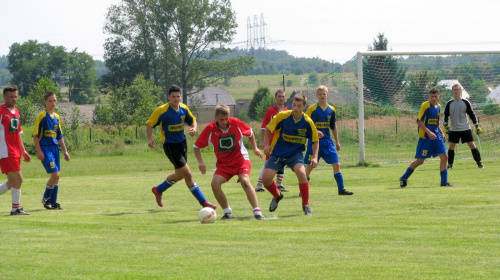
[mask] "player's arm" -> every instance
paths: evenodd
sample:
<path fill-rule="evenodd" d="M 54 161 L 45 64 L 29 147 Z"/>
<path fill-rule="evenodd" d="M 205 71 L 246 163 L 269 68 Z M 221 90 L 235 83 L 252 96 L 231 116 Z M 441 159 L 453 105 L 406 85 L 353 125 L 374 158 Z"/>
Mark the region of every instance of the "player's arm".
<path fill-rule="evenodd" d="M 38 136 L 37 135 L 33 135 L 33 140 L 36 150 L 37 154 L 37 158 L 42 161 L 44 160 L 44 154 L 41 149 L 40 144 L 40 140 Z"/>
<path fill-rule="evenodd" d="M 20 143 L 21 151 L 22 154 L 25 162 L 30 162 L 31 158 L 31 157 L 27 151 L 26 151 L 22 138 L 22 134 L 19 134 Z"/>
<path fill-rule="evenodd" d="M 189 135 L 193 137 L 194 136 L 195 136 L 197 129 L 197 122 L 195 121 L 194 120 L 190 126 L 189 133 Z"/>
<path fill-rule="evenodd" d="M 331 130 L 335 141 L 336 150 L 338 151 L 342 148 L 341 147 L 338 135 L 337 127 L 335 127 L 335 128 Z"/>
<path fill-rule="evenodd" d="M 266 127 L 264 134 L 264 152 L 266 155 L 270 155 L 270 149 L 271 151 L 270 145 L 270 141 L 271 131 Z"/>
<path fill-rule="evenodd" d="M 443 140 L 443 142 L 447 143 L 446 142 L 446 136 L 444 132 L 443 131 L 439 125 L 438 127 L 439 133 L 440 133 Z"/>
<path fill-rule="evenodd" d="M 198 162 L 198 167 L 202 174 L 206 174 L 206 166 L 202 158 L 201 151 L 200 147 L 194 146 L 194 153 L 196 158 Z"/>
<path fill-rule="evenodd" d="M 252 133 L 252 135 L 248 137 L 253 149 L 255 155 L 259 156 L 261 159 L 263 156 L 263 154 L 259 149 L 257 145 L 254 133 Z"/>
<path fill-rule="evenodd" d="M 420 129 L 424 130 L 427 135 L 428 135 L 431 140 L 433 140 L 437 137 L 434 133 L 429 130 L 421 120 L 417 120 L 417 124 L 420 128 Z M 440 130 L 441 132 L 441 129 Z"/>
<path fill-rule="evenodd" d="M 153 131 L 153 127 L 148 124 L 146 124 L 146 129 L 148 141 L 148 145 L 150 148 L 154 148 L 155 146 L 155 142 L 153 138 L 152 131 Z"/>
<path fill-rule="evenodd" d="M 65 145 L 64 139 L 62 138 L 58 140 L 58 142 L 61 147 L 63 151 L 64 155 L 66 161 L 70 161 L 70 156 Z"/>

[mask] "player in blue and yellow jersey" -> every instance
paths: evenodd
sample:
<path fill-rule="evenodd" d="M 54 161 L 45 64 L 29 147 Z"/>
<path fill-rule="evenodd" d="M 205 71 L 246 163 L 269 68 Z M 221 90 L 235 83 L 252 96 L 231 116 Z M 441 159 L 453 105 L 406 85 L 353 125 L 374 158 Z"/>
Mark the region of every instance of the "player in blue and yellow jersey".
<path fill-rule="evenodd" d="M 46 209 L 53 210 L 61 210 L 62 208 L 58 202 L 57 203 L 60 176 L 60 159 L 59 146 L 61 146 L 66 161 L 70 161 L 70 156 L 66 148 L 61 127 L 61 118 L 55 111 L 57 103 L 57 97 L 54 92 L 47 92 L 44 97 L 44 101 L 46 109 L 43 112 L 39 113 L 36 119 L 33 134 L 33 138 L 37 153 L 37 158 L 42 161 L 42 163 L 46 171 L 50 176 L 46 184 L 45 191 L 42 199 L 42 203 Z"/>
<path fill-rule="evenodd" d="M 318 147 L 318 134 L 315 126 L 313 122 L 303 111 L 305 108 L 307 101 L 306 97 L 301 94 L 296 94 L 293 99 L 292 110 L 283 111 L 277 114 L 266 127 L 264 135 L 264 151 L 266 155 L 270 155 L 269 159 L 266 164 L 262 180 L 265 187 L 273 196 L 269 211 L 274 212 L 278 206 L 279 201 L 284 197 L 273 180 L 274 176 L 280 171 L 283 172 L 286 165 L 295 172 L 299 182 L 299 188 L 302 195 L 302 208 L 305 214 L 311 216 L 313 213 L 309 203 L 309 186 L 304 165 L 303 153 L 307 140 L 312 141 L 313 154 L 310 165 L 314 167 L 317 165 Z M 273 135 L 273 139 L 270 143 L 271 132 Z"/>
<path fill-rule="evenodd" d="M 407 185 L 407 181 L 416 168 L 422 164 L 426 158 L 438 156 L 440 157 L 440 166 L 441 186 L 452 186 L 448 181 L 447 158 L 445 143 L 446 137 L 439 125 L 440 111 L 441 107 L 439 103 L 440 94 L 438 88 L 432 88 L 428 94 L 429 101 L 423 102 L 420 108 L 420 111 L 417 120 L 419 139 L 415 156 L 416 160 L 412 162 L 400 179 L 400 187 L 405 188 Z"/>
<path fill-rule="evenodd" d="M 339 158 L 337 152 L 341 148 L 338 135 L 338 131 L 336 127 L 336 111 L 334 107 L 328 104 L 328 88 L 322 85 L 317 88 L 316 95 L 318 99 L 318 103 L 311 106 L 307 109 L 306 113 L 313 121 L 318 131 L 319 143 L 318 162 L 322 157 L 325 161 L 325 162 L 332 165 L 334 172 L 333 176 L 337 183 L 338 191 L 338 195 L 352 195 L 353 193 L 345 189 L 343 177 L 340 169 Z M 312 144 L 313 143 L 309 142 L 304 162 L 307 164 L 306 171 L 307 178 L 310 179 L 310 174 L 314 167 L 310 165 L 310 159 L 313 157 Z M 333 143 L 330 134 L 330 130 L 332 131 L 335 141 L 335 146 Z"/>
<path fill-rule="evenodd" d="M 156 108 L 146 123 L 148 142 L 148 146 L 151 148 L 155 147 L 155 142 L 153 138 L 152 131 L 156 126 L 161 126 L 163 148 L 164 152 L 173 165 L 175 169 L 174 173 L 170 174 L 161 184 L 152 188 L 152 191 L 156 198 L 157 204 L 161 207 L 163 206 L 162 193 L 178 181 L 184 179 L 188 188 L 202 206 L 216 209 L 217 206 L 207 201 L 202 191 L 194 181 L 193 177 L 187 162 L 187 148 L 186 137 L 184 131 L 185 124 L 190 126 L 189 132 L 190 136 L 194 136 L 197 129 L 196 119 L 187 106 L 180 102 L 182 98 L 180 86 L 172 85 L 168 91 L 168 101 L 170 102 Z"/>

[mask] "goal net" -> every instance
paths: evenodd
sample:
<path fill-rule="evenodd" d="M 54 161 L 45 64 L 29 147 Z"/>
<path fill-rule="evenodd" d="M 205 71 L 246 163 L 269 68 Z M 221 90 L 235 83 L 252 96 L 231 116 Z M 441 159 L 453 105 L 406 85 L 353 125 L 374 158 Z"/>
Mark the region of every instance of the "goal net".
<path fill-rule="evenodd" d="M 474 139 L 483 159 L 500 157 L 500 52 L 428 53 L 406 53 L 375 51 L 361 53 L 332 72 L 320 78 L 320 83 L 329 87 L 331 101 L 336 109 L 338 117 L 337 122 L 342 149 L 339 155 L 344 164 L 352 165 L 367 163 L 375 164 L 412 161 L 414 157 L 418 139 L 416 119 L 421 103 L 426 101 L 430 88 L 437 87 L 441 93 L 440 102 L 443 114 L 446 102 L 453 98 L 451 87 L 456 83 L 462 86 L 462 96 L 470 101 L 484 133 L 478 137 L 474 132 Z M 455 149 L 455 162 L 473 157 L 467 144 L 458 144 Z"/>

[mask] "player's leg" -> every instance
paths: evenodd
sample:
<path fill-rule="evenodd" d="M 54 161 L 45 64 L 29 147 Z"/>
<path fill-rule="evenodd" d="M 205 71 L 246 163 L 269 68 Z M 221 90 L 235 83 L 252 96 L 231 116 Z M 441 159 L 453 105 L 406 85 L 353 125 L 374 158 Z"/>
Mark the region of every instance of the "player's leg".
<path fill-rule="evenodd" d="M 0 185 L 0 195 L 4 194 L 6 192 L 10 189 L 7 184 L 7 182 L 6 182 Z"/>
<path fill-rule="evenodd" d="M 333 143 L 331 139 L 327 139 L 323 140 L 320 140 L 320 147 L 321 155 L 327 163 L 332 165 L 333 169 L 333 175 L 338 187 L 338 195 L 352 195 L 353 193 L 345 189 L 343 176 L 341 172 L 338 154 Z"/>
<path fill-rule="evenodd" d="M 180 174 L 184 178 L 186 185 L 192 194 L 198 201 L 201 206 L 205 207 L 209 207 L 215 209 L 217 208 L 217 206 L 209 202 L 205 197 L 203 193 L 194 180 L 188 164 L 187 164 L 182 167 L 183 168 L 177 169 L 176 168 L 174 175 L 176 174 Z"/>
<path fill-rule="evenodd" d="M 455 147 L 458 142 L 459 144 L 461 133 L 463 132 L 451 131 L 448 138 L 449 146 L 448 153 L 447 151 L 448 159 L 448 163 L 447 167 L 448 169 L 452 169 L 454 161 L 455 153 Z"/>
<path fill-rule="evenodd" d="M 23 209 L 20 204 L 21 198 L 21 187 L 23 180 L 22 174 L 20 170 L 17 171 L 12 171 L 7 173 L 7 177 L 8 179 L 7 184 L 12 187 L 11 188 L 12 206 L 11 215 L 29 215 L 29 213 L 26 213 Z"/>
<path fill-rule="evenodd" d="M 484 168 L 484 166 L 481 161 L 481 157 L 480 152 L 477 148 L 473 140 L 472 130 L 469 130 L 463 134 L 463 142 L 466 142 L 471 150 L 471 151 L 473 158 L 476 162 L 479 168 Z"/>
<path fill-rule="evenodd" d="M 255 191 L 260 192 L 265 192 L 265 189 L 263 187 L 262 179 L 265 168 L 267 161 L 268 160 L 266 160 L 259 173 L 259 176 L 257 185 L 255 189 Z"/>
<path fill-rule="evenodd" d="M 307 179 L 306 172 L 304 165 L 302 162 L 297 161 L 293 166 L 293 168 L 292 168 L 296 175 L 299 182 L 299 187 L 301 195 L 302 201 L 302 208 L 304 212 L 305 215 L 312 216 L 313 214 L 312 210 L 309 203 L 309 183 Z"/>
<path fill-rule="evenodd" d="M 227 198 L 222 190 L 222 184 L 228 181 L 223 175 L 216 173 L 214 175 L 212 179 L 211 185 L 213 193 L 217 201 L 222 208 L 224 213 L 224 215 L 221 219 L 230 219 L 234 218 L 232 211 L 227 201 Z"/>
<path fill-rule="evenodd" d="M 50 176 L 46 184 L 42 199 L 42 203 L 46 209 L 62 209 L 57 202 L 58 192 L 58 186 L 60 175 L 60 162 L 59 151 L 58 146 L 41 146 L 41 149 L 44 155 L 44 159 L 42 163 L 46 171 Z"/>
<path fill-rule="evenodd" d="M 283 194 L 279 190 L 276 183 L 273 179 L 276 174 L 277 174 L 278 170 L 284 170 L 285 165 L 283 161 L 276 157 L 272 156 L 267 162 L 266 167 L 263 174 L 263 184 L 268 191 L 270 192 L 273 197 L 269 209 L 270 213 L 271 212 L 275 211 L 278 205 L 279 201 L 283 198 Z"/>
<path fill-rule="evenodd" d="M 448 157 L 446 153 L 441 153 L 440 155 L 439 153 L 440 161 L 440 174 L 441 180 L 440 185 L 443 186 L 452 186 L 448 181 L 448 174 L 447 163 Z"/>
<path fill-rule="evenodd" d="M 264 217 L 258 203 L 258 199 L 254 189 L 252 185 L 251 184 L 249 174 L 242 173 L 238 175 L 241 185 L 246 194 L 247 198 L 253 209 L 253 213 L 255 218 L 260 220 L 264 219 Z"/>
<path fill-rule="evenodd" d="M 419 166 L 424 163 L 424 159 L 428 157 L 428 153 L 430 146 L 430 139 L 425 139 L 419 138 L 418 144 L 417 145 L 416 152 L 415 156 L 416 160 L 412 162 L 405 172 L 400 178 L 400 187 L 404 188 L 405 187 L 407 186 L 407 182 L 408 178 L 412 175 L 415 169 Z"/>

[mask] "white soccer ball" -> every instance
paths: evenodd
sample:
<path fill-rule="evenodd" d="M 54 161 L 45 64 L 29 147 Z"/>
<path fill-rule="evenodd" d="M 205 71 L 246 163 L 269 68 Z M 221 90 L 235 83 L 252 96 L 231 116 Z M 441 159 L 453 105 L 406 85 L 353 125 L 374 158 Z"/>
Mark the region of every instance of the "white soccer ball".
<path fill-rule="evenodd" d="M 213 209 L 209 207 L 205 207 L 200 210 L 199 213 L 198 218 L 199 216 L 199 221 L 202 223 L 213 223 L 216 221 L 217 217 L 216 211 Z"/>

